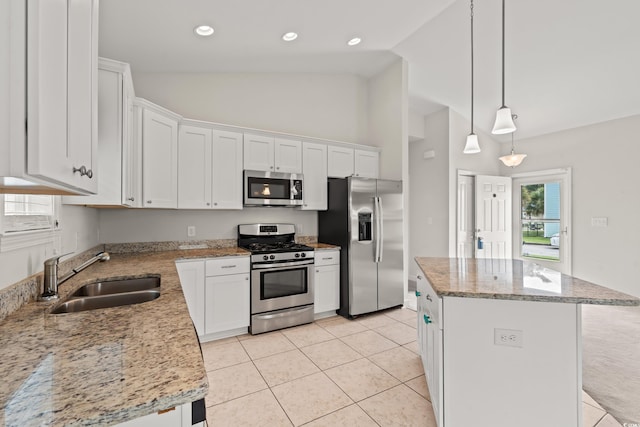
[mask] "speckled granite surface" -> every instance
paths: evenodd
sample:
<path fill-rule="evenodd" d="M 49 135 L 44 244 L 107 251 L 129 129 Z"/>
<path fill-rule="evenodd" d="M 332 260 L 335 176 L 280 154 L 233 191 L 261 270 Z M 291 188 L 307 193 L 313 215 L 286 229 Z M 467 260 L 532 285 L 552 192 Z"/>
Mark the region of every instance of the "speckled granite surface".
<path fill-rule="evenodd" d="M 640 299 L 629 295 L 551 270 L 543 268 L 533 263 L 514 260 L 469 259 L 415 257 L 416 262 L 439 296 L 447 296 L 536 301 L 606 305 L 640 305 Z"/>
<path fill-rule="evenodd" d="M 84 284 L 111 277 L 132 277 L 157 273 L 161 276 L 161 297 L 142 304 L 57 315 L 48 314 L 56 302 L 32 302 L 5 318 L 0 324 L 0 425 L 15 426 L 111 425 L 202 398 L 207 394 L 208 383 L 197 339 L 182 292 L 174 261 L 178 259 L 241 255 L 249 255 L 245 250 L 231 248 L 120 254 L 113 254 L 110 261 L 93 265 L 59 286 L 61 299 Z"/>
<path fill-rule="evenodd" d="M 318 251 L 327 250 L 341 250 L 340 246 L 337 246 L 329 244 L 314 242 L 310 243 L 304 243 L 307 245 L 314 248 L 314 250 Z"/>

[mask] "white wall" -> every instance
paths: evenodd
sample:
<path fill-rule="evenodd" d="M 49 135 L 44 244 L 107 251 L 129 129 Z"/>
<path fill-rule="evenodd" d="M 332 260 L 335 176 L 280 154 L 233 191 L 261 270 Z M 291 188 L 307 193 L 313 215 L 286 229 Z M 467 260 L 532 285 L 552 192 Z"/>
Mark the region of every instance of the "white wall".
<path fill-rule="evenodd" d="M 43 261 L 57 253 L 65 253 L 70 252 L 79 253 L 98 245 L 98 214 L 96 209 L 63 205 L 60 214 L 61 229 L 58 242 L 0 253 L 0 288 L 6 287 L 43 270 Z"/>
<path fill-rule="evenodd" d="M 380 179 L 402 180 L 407 153 L 406 146 L 408 139 L 408 114 L 407 63 L 400 58 L 384 71 L 371 78 L 368 85 L 369 99 L 368 115 L 369 127 L 369 138 L 370 144 L 381 148 L 380 171 Z"/>
<path fill-rule="evenodd" d="M 638 187 L 639 179 L 633 171 L 637 170 L 640 157 L 640 141 L 638 137 L 640 126 L 640 115 L 573 129 L 523 140 L 516 142 L 516 150 L 529 155 L 518 168 L 512 169 L 501 166 L 501 170 L 504 175 L 564 167 L 572 167 L 572 224 L 573 276 L 622 291 L 640 297 L 640 253 L 639 236 L 640 201 Z M 591 227 L 591 217 L 607 217 L 609 226 L 605 228 Z M 502 148 L 502 153 L 507 153 L 511 147 L 505 144 Z"/>
<path fill-rule="evenodd" d="M 213 73 L 209 74 L 167 73 L 138 73 L 133 69 L 133 77 L 136 94 L 188 118 L 348 142 L 366 144 L 368 126 L 367 115 L 367 80 L 362 77 L 348 74 L 280 73 Z"/>
<path fill-rule="evenodd" d="M 118 243 L 164 241 L 208 240 L 213 239 L 237 239 L 237 225 L 245 223 L 265 223 L 272 222 L 296 224 L 296 235 L 317 235 L 317 212 L 300 211 L 290 208 L 246 208 L 241 211 L 220 211 L 133 209 L 106 209 L 100 210 L 100 242 L 105 243 Z M 192 238 L 187 238 L 187 226 L 196 226 L 196 236 Z"/>
<path fill-rule="evenodd" d="M 415 276 L 418 270 L 414 260 L 415 256 L 447 256 L 448 228 L 449 215 L 448 210 L 448 188 L 447 183 L 449 167 L 449 110 L 446 108 L 424 117 L 424 132 L 425 140 L 409 143 L 409 181 L 410 185 L 409 196 L 410 209 L 409 214 L 409 276 Z M 431 150 L 435 151 L 435 157 L 431 159 L 424 159 L 423 153 Z"/>

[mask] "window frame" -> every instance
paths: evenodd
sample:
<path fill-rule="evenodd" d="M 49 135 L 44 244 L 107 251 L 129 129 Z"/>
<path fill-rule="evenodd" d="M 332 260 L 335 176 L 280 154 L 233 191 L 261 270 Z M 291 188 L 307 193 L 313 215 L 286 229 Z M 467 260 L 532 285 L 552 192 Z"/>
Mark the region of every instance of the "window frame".
<path fill-rule="evenodd" d="M 0 193 L 0 253 L 3 253 L 20 249 L 41 245 L 52 244 L 56 247 L 60 245 L 60 235 L 61 227 L 60 222 L 61 196 L 53 196 L 53 210 L 51 226 L 48 228 L 40 228 L 31 230 L 9 231 L 5 229 L 4 210 L 5 195 Z"/>

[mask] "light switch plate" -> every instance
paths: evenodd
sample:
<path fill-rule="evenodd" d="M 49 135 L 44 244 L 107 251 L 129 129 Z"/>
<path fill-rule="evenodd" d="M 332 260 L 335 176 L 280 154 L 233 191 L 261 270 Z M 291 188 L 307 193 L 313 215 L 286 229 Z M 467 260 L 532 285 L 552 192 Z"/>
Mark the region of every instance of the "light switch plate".
<path fill-rule="evenodd" d="M 606 217 L 592 217 L 591 220 L 591 226 L 594 227 L 607 227 L 608 225 L 608 218 Z"/>
<path fill-rule="evenodd" d="M 521 330 L 504 329 L 494 328 L 494 344 L 496 345 L 516 347 L 523 347 L 523 331 Z"/>

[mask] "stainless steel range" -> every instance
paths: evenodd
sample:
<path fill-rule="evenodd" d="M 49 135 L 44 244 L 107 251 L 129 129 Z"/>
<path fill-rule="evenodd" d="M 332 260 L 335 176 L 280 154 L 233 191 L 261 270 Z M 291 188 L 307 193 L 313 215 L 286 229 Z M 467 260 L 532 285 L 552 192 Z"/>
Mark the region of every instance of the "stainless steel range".
<path fill-rule="evenodd" d="M 251 318 L 250 333 L 256 334 L 312 322 L 314 318 L 314 277 L 313 273 L 314 263 L 314 249 L 308 246 L 295 243 L 295 226 L 291 224 L 243 224 L 238 226 L 238 246 L 251 251 Z"/>

